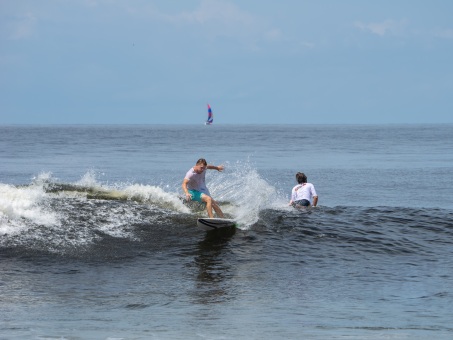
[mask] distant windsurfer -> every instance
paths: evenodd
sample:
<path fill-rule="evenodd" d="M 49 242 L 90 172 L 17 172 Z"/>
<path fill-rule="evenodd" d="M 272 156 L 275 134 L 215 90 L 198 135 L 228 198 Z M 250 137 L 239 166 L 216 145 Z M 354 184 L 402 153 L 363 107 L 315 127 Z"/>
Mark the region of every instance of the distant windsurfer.
<path fill-rule="evenodd" d="M 216 213 L 219 218 L 225 218 L 222 211 L 215 200 L 212 198 L 208 189 L 206 186 L 205 179 L 206 170 L 211 169 L 216 170 L 220 172 L 224 170 L 224 166 L 222 165 L 216 166 L 207 164 L 206 159 L 200 158 L 196 163 L 186 174 L 182 184 L 182 188 L 185 194 L 188 201 L 192 200 L 206 203 L 206 207 L 209 218 L 213 218 L 212 208 Z"/>
<path fill-rule="evenodd" d="M 211 125 L 213 122 L 213 115 L 212 110 L 209 104 L 207 104 L 208 110 L 208 117 L 206 123 L 205 121 L 205 125 Z"/>
<path fill-rule="evenodd" d="M 296 207 L 296 208 L 301 207 L 307 207 L 311 206 L 316 207 L 318 200 L 318 196 L 315 189 L 314 185 L 311 183 L 307 183 L 307 177 L 304 173 L 298 172 L 296 175 L 296 179 L 298 183 L 292 190 L 291 197 L 291 201 L 290 199 L 289 205 Z"/>

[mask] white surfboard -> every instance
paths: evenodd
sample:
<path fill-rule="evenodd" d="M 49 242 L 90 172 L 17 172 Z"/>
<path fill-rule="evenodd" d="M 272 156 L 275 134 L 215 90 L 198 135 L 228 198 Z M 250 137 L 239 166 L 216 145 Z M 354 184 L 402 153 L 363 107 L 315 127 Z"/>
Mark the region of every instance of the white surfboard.
<path fill-rule="evenodd" d="M 198 218 L 197 221 L 197 226 L 207 231 L 215 230 L 225 228 L 234 227 L 236 224 L 235 220 L 231 219 L 219 218 Z"/>

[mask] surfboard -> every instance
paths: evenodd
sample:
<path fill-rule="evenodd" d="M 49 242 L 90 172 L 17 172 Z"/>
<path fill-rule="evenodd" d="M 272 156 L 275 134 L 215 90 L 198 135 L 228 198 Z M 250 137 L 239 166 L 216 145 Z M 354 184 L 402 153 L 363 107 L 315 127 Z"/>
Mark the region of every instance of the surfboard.
<path fill-rule="evenodd" d="M 197 221 L 197 226 L 204 230 L 208 231 L 220 229 L 225 228 L 234 227 L 236 224 L 235 220 L 231 219 L 219 218 L 198 218 Z"/>

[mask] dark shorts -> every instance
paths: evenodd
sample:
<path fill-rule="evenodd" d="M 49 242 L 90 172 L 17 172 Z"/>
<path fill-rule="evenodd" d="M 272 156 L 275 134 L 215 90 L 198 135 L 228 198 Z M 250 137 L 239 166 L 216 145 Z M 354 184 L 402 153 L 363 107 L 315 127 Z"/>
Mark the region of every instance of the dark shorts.
<path fill-rule="evenodd" d="M 306 200 L 307 199 L 304 199 L 300 200 L 293 202 L 293 206 L 302 206 L 306 207 L 310 206 L 310 201 Z"/>

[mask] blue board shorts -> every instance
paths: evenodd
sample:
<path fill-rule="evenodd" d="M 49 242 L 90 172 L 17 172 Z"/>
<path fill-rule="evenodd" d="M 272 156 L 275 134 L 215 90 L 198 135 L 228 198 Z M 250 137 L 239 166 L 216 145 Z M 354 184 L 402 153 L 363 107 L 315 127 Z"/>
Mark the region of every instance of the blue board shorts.
<path fill-rule="evenodd" d="M 191 199 L 195 201 L 202 202 L 203 202 L 201 198 L 203 194 L 202 192 L 195 190 L 188 190 L 189 194 L 191 195 Z"/>

